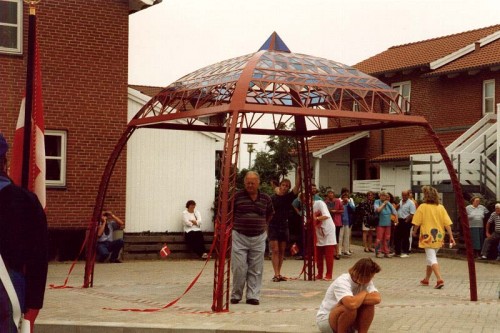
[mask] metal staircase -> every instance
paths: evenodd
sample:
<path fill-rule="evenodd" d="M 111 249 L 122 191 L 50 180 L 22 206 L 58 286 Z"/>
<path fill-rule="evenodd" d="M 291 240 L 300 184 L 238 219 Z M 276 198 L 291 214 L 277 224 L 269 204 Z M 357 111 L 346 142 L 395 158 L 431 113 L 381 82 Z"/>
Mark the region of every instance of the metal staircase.
<path fill-rule="evenodd" d="M 497 129 L 498 127 L 496 114 L 487 114 L 446 148 L 465 193 L 480 193 L 486 197 L 495 198 L 497 190 L 497 176 L 498 170 L 496 154 L 498 148 L 497 137 Z M 413 155 L 410 157 L 411 179 L 412 188 L 418 191 L 418 188 L 423 185 L 432 185 L 438 187 L 441 192 L 451 192 L 450 177 L 440 154 L 436 153 L 434 154 L 423 154 Z"/>

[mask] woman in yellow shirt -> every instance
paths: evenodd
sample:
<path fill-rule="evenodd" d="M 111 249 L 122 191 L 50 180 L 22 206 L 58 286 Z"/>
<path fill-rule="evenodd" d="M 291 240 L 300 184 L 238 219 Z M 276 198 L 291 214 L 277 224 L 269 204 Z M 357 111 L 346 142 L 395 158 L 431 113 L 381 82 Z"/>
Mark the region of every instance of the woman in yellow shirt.
<path fill-rule="evenodd" d="M 414 225 L 413 232 L 413 236 L 416 237 L 420 228 L 419 241 L 419 247 L 425 249 L 427 265 L 425 278 L 419 282 L 423 285 L 428 286 L 432 272 L 436 277 L 437 281 L 434 289 L 440 289 L 444 286 L 444 282 L 441 276 L 439 265 L 437 261 L 437 253 L 444 243 L 445 231 L 448 233 L 451 246 L 455 244 L 451 228 L 452 222 L 444 206 L 440 204 L 437 190 L 430 186 L 423 186 L 422 190 L 424 197 L 423 203 L 417 209 L 413 218 L 412 223 Z"/>

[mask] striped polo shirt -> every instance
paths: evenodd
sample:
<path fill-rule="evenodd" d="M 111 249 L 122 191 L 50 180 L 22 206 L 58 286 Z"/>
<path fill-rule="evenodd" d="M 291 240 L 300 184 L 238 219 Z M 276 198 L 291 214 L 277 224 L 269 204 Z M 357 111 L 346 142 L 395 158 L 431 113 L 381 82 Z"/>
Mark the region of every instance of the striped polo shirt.
<path fill-rule="evenodd" d="M 488 223 L 494 223 L 495 227 L 495 231 L 496 233 L 500 233 L 500 215 L 499 215 L 495 212 L 493 212 L 489 218 L 488 221 Z"/>
<path fill-rule="evenodd" d="M 246 190 L 240 190 L 235 194 L 234 201 L 234 212 L 233 229 L 246 236 L 252 237 L 257 236 L 265 232 L 267 228 L 267 223 L 274 213 L 272 202 L 270 196 L 259 191 L 255 202 L 251 199 Z"/>

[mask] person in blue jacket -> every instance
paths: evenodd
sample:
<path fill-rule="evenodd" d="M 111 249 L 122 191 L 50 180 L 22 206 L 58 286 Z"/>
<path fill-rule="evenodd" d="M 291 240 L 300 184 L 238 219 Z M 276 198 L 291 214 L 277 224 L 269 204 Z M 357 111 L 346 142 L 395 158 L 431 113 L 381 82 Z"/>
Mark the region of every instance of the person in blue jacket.
<path fill-rule="evenodd" d="M 7 161 L 6 154 L 8 150 L 8 145 L 4 137 L 0 133 L 0 252 L 17 294 L 24 318 L 30 321 L 32 332 L 35 320 L 43 304 L 48 267 L 48 236 L 46 215 L 36 195 L 14 184 L 7 174 Z M 0 281 L 0 332 L 11 333 L 17 332 L 17 327 L 13 320 L 12 305 L 3 285 Z"/>

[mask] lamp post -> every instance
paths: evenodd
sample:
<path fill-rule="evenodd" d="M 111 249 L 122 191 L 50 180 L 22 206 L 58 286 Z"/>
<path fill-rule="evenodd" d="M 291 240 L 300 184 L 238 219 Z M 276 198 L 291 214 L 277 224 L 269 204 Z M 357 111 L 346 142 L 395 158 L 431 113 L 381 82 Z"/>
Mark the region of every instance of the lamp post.
<path fill-rule="evenodd" d="M 248 169 L 250 169 L 251 165 L 251 156 L 253 151 L 255 151 L 254 147 L 252 146 L 257 143 L 249 142 L 245 142 L 245 143 L 247 146 L 247 151 L 249 154 L 249 162 Z"/>

